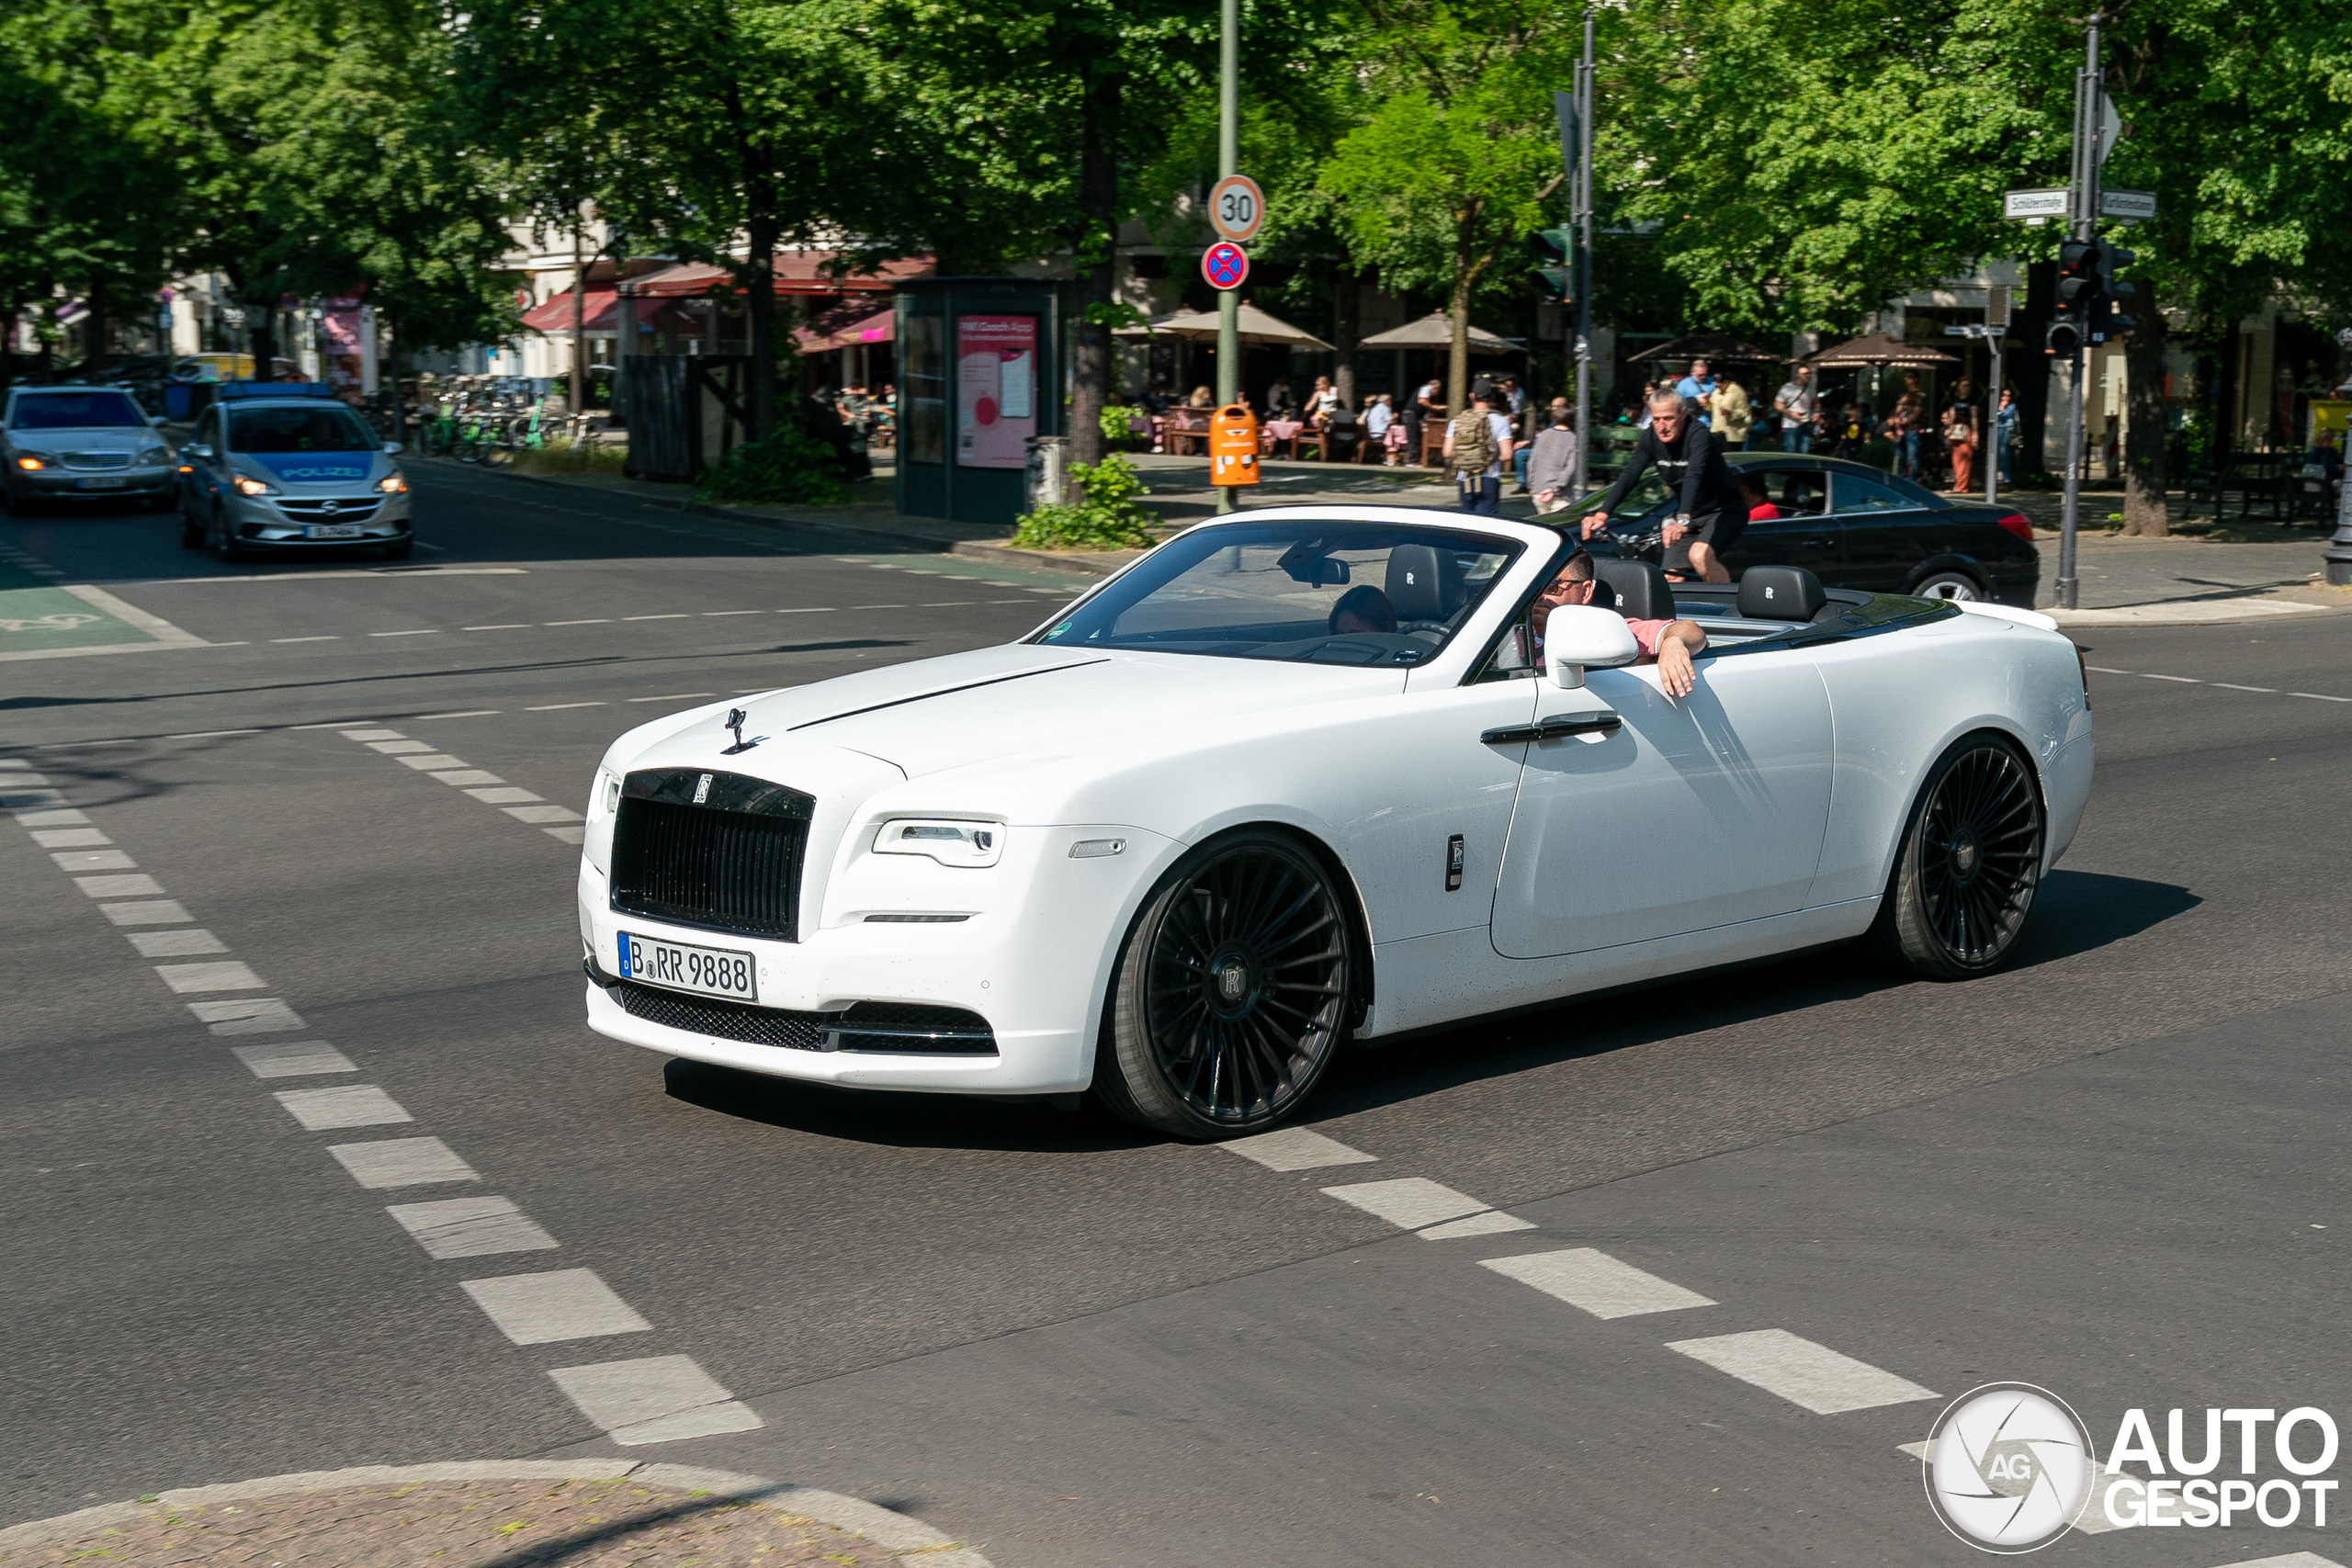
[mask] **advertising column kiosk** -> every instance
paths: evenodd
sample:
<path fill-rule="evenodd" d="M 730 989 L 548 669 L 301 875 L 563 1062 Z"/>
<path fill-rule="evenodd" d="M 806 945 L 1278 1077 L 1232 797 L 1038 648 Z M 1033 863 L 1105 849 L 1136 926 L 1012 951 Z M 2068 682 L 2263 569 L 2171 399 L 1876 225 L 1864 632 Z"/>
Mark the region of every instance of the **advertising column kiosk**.
<path fill-rule="evenodd" d="M 1062 369 L 1057 289 L 1053 283 L 1023 278 L 947 278 L 906 279 L 895 289 L 899 361 L 896 507 L 904 515 L 940 518 L 1010 528 L 1024 509 L 1028 438 L 1063 434 Z"/>

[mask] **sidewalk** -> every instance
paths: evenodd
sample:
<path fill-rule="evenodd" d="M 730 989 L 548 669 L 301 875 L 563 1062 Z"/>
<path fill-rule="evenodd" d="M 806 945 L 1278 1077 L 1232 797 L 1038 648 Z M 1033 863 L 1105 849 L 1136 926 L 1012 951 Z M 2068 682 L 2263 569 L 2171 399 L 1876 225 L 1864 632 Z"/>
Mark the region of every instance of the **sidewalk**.
<path fill-rule="evenodd" d="M 159 1564 L 252 1563 L 290 1568 L 434 1562 L 445 1568 L 517 1568 L 542 1563 L 574 1568 L 657 1568 L 657 1564 L 729 1568 L 830 1562 L 847 1568 L 887 1568 L 913 1562 L 926 1568 L 989 1568 L 987 1558 L 916 1519 L 858 1499 L 746 1475 L 616 1461 L 503 1461 L 355 1469 L 169 1492 L 0 1530 L 0 1566 L 14 1568 L 100 1562 Z"/>

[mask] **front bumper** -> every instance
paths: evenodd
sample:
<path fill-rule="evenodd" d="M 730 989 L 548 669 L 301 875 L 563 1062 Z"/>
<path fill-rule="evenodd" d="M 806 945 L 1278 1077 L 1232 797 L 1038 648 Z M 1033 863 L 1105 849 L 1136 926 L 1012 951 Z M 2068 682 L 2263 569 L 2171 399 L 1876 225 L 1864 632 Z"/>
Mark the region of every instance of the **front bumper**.
<path fill-rule="evenodd" d="M 405 493 L 379 498 L 362 495 L 334 498 L 356 510 L 380 499 L 382 503 L 365 516 L 340 522 L 334 516 L 290 517 L 278 502 L 288 500 L 306 506 L 321 497 L 250 497 L 233 493 L 223 498 L 224 525 L 241 544 L 248 547 L 322 549 L 396 542 L 413 536 L 411 497 Z M 313 538 L 308 530 L 315 525 L 358 527 L 359 533 L 338 537 Z"/>
<path fill-rule="evenodd" d="M 150 499 L 173 492 L 175 483 L 175 469 L 169 466 L 111 470 L 57 468 L 17 471 L 11 478 L 28 493 L 46 499 L 85 500 L 97 502 L 131 497 Z"/>

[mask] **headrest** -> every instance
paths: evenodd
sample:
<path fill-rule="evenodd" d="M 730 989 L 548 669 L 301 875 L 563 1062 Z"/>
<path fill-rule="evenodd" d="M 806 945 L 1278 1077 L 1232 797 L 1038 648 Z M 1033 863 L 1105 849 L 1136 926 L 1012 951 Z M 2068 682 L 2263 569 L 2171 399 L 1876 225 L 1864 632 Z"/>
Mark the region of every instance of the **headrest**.
<path fill-rule="evenodd" d="M 1759 565 L 1748 568 L 1740 578 L 1736 603 L 1738 614 L 1745 618 L 1802 622 L 1810 622 L 1826 604 L 1826 592 L 1815 573 L 1800 568 Z"/>
<path fill-rule="evenodd" d="M 1597 558 L 1594 563 L 1599 586 L 1591 602 L 1596 607 L 1613 608 L 1629 620 L 1671 620 L 1677 618 L 1671 586 L 1660 567 L 1637 558 Z"/>
<path fill-rule="evenodd" d="M 1435 547 L 1424 545 L 1400 545 L 1391 548 L 1386 568 L 1385 589 L 1399 622 L 1443 620 L 1450 613 L 1447 571 L 1453 564 Z"/>

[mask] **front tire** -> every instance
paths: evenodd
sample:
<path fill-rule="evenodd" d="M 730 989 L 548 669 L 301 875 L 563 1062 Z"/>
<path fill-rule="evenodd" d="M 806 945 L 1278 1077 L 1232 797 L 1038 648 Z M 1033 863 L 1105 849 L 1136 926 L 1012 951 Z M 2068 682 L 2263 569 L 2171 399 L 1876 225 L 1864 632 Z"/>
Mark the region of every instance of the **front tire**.
<path fill-rule="evenodd" d="M 1296 1110 L 1319 1079 L 1346 1036 L 1353 978 L 1347 918 L 1329 874 L 1295 840 L 1275 833 L 1250 830 L 1216 840 L 1187 855 L 1161 882 L 1129 931 L 1108 999 L 1094 1089 L 1110 1109 L 1131 1122 L 1183 1138 L 1221 1139 L 1266 1130 Z"/>
<path fill-rule="evenodd" d="M 2010 953 L 2032 909 L 2044 852 L 2045 825 L 2041 798 L 2032 770 L 2012 743 L 1991 734 L 1965 737 L 1939 759 L 1915 805 L 1886 897 L 1869 938 L 1884 958 L 1913 974 L 1937 980 L 1964 979 L 1992 971 Z"/>

